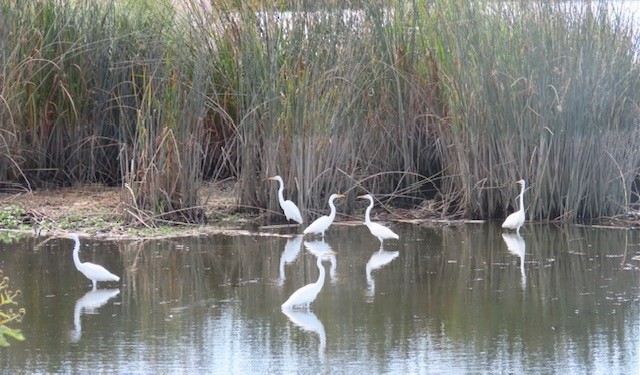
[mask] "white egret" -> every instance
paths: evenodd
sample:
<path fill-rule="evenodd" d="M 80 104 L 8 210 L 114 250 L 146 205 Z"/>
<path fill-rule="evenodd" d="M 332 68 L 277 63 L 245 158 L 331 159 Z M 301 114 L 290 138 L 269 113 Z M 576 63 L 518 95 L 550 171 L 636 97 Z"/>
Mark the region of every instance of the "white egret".
<path fill-rule="evenodd" d="M 365 215 L 365 220 L 364 224 L 367 226 L 371 233 L 379 239 L 382 246 L 384 239 L 399 239 L 399 236 L 390 229 L 378 223 L 372 222 L 370 219 L 370 212 L 374 204 L 374 200 L 372 195 L 368 194 L 356 197 L 359 199 L 369 199 L 370 203 L 366 210 Z"/>
<path fill-rule="evenodd" d="M 522 179 L 516 182 L 521 185 L 521 190 L 519 196 L 519 202 L 520 206 L 519 210 L 510 214 L 502 224 L 502 228 L 515 229 L 518 234 L 520 228 L 523 224 L 525 220 L 525 212 L 523 198 L 524 193 L 525 189 L 525 181 L 526 180 Z"/>
<path fill-rule="evenodd" d="M 310 303 L 314 301 L 324 285 L 325 277 L 325 270 L 322 262 L 325 257 L 323 256 L 317 256 L 317 266 L 319 270 L 319 276 L 317 281 L 306 285 L 295 291 L 281 306 L 282 309 L 292 309 L 296 306 L 302 306 L 306 305 L 306 309 L 309 310 Z M 326 254 L 336 253 L 332 251 Z"/>
<path fill-rule="evenodd" d="M 285 200 L 283 195 L 284 187 L 284 183 L 281 177 L 278 175 L 273 177 L 269 177 L 268 179 L 278 181 L 279 183 L 278 197 L 280 205 L 286 216 L 287 220 L 293 220 L 301 224 L 303 223 L 303 220 L 300 211 L 296 205 L 290 200 Z"/>
<path fill-rule="evenodd" d="M 327 230 L 334 220 L 336 214 L 336 210 L 335 206 L 333 202 L 335 198 L 342 198 L 345 196 L 342 194 L 332 194 L 330 197 L 328 202 L 331 210 L 330 215 L 321 217 L 317 219 L 308 226 L 303 232 L 305 234 L 316 233 L 321 234 L 324 238 L 324 232 Z"/>
<path fill-rule="evenodd" d="M 70 237 L 75 241 L 75 245 L 73 251 L 73 257 L 74 263 L 77 269 L 93 282 L 93 290 L 96 290 L 98 281 L 118 281 L 121 279 L 107 270 L 103 267 L 99 265 L 88 262 L 81 262 L 79 258 L 80 241 L 77 234 L 71 234 Z"/>

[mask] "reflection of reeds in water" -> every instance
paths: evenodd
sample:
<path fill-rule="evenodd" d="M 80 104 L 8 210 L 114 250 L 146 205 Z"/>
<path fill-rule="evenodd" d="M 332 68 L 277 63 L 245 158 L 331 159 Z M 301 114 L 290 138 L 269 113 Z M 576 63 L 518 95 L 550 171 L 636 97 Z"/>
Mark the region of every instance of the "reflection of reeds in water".
<path fill-rule="evenodd" d="M 138 241 L 133 243 L 123 244 L 122 254 L 129 263 L 125 266 L 127 274 L 127 284 L 126 293 L 139 298 L 148 299 L 147 303 L 154 304 L 175 299 L 179 296 L 202 294 L 205 287 L 205 275 L 203 255 L 200 251 L 188 251 L 180 247 L 179 242 L 165 241 Z"/>
<path fill-rule="evenodd" d="M 403 238 L 419 238 L 418 247 L 401 250 L 403 255 L 390 264 L 389 269 L 375 274 L 376 288 L 384 288 L 384 299 L 376 298 L 365 313 L 357 308 L 340 307 L 339 312 L 354 320 L 366 319 L 370 331 L 366 334 L 369 350 L 381 350 L 374 342 L 402 342 L 417 337 L 416 332 L 429 332 L 428 337 L 445 338 L 458 347 L 468 345 L 471 351 L 493 350 L 498 339 L 505 349 L 555 358 L 568 342 L 588 353 L 596 330 L 601 330 L 614 350 L 630 339 L 628 327 L 629 317 L 634 315 L 633 304 L 638 298 L 631 285 L 640 285 L 640 274 L 628 271 L 619 265 L 625 250 L 625 233 L 621 231 L 594 230 L 585 228 L 535 225 L 527 232 L 525 265 L 526 287 L 522 288 L 522 275 L 519 262 L 506 248 L 499 222 L 473 225 L 454 225 L 438 228 L 415 228 L 403 233 Z M 393 316 L 403 322 L 396 327 L 388 317 Z"/>
<path fill-rule="evenodd" d="M 634 297 L 629 295 L 628 282 L 640 282 L 640 277 L 622 271 L 618 260 L 625 252 L 625 231 L 590 230 L 578 227 L 532 227 L 526 238 L 526 288 L 520 290 L 518 276 L 512 271 L 510 254 L 504 250 L 505 245 L 500 239 L 502 230 L 496 225 L 483 225 L 478 227 L 471 226 L 445 231 L 444 243 L 446 248 L 462 247 L 459 252 L 451 250 L 451 255 L 444 255 L 438 259 L 439 269 L 436 277 L 443 282 L 432 284 L 430 297 L 435 314 L 442 317 L 451 330 L 446 333 L 462 338 L 467 336 L 466 330 L 472 330 L 475 338 L 486 339 L 499 336 L 503 332 L 523 332 L 521 336 L 530 339 L 525 345 L 548 350 L 539 340 L 544 340 L 545 333 L 562 329 L 563 333 L 584 344 L 591 329 L 602 324 L 610 325 L 613 330 L 624 330 L 624 319 L 607 317 L 582 319 L 582 315 L 608 309 L 625 311 Z M 468 313 L 468 309 L 474 309 L 473 315 Z M 525 275 L 521 270 L 523 285 Z M 622 303 L 614 303 L 617 297 Z M 482 322 L 474 320 L 482 316 Z"/>
<path fill-rule="evenodd" d="M 120 243 L 124 266 L 123 289 L 123 308 L 146 309 L 155 311 L 158 319 L 171 315 L 171 311 L 198 308 L 209 308 L 222 301 L 226 303 L 236 303 L 242 299 L 243 306 L 249 313 L 260 311 L 264 308 L 264 298 L 273 301 L 278 301 L 282 298 L 278 289 L 270 286 L 276 285 L 279 276 L 280 254 L 285 243 L 279 237 L 256 242 L 255 238 L 244 236 L 211 236 L 207 237 L 170 240 L 152 240 Z M 246 286 L 256 286 L 265 291 L 259 297 L 244 295 Z M 302 267 L 307 267 L 303 262 L 294 262 L 291 266 L 293 275 L 298 275 Z M 297 280 L 297 276 L 287 278 L 286 282 Z M 309 269 L 309 273 L 317 274 L 317 270 Z M 257 254 L 271 254 L 268 256 L 257 256 Z"/>

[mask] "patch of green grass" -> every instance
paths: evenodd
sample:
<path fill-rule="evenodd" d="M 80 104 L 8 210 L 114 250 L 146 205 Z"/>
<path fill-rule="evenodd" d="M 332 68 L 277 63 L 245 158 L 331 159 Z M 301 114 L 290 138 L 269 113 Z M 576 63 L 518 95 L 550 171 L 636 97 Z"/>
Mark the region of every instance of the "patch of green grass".
<path fill-rule="evenodd" d="M 0 230 L 0 243 L 9 244 L 19 241 L 26 237 L 26 234 L 24 233 L 14 231 Z"/>
<path fill-rule="evenodd" d="M 148 228 L 144 227 L 140 228 L 131 228 L 125 231 L 126 236 L 139 237 L 151 238 L 154 237 L 159 237 L 176 234 L 182 232 L 185 228 L 181 226 L 166 226 L 162 225 L 155 228 Z"/>
<path fill-rule="evenodd" d="M 18 229 L 24 225 L 23 220 L 26 214 L 26 212 L 22 208 L 12 205 L 3 207 L 0 211 L 0 228 L 11 229 Z"/>
<path fill-rule="evenodd" d="M 120 226 L 122 223 L 118 220 L 108 220 L 99 216 L 90 216 L 72 215 L 62 219 L 58 224 L 58 228 L 66 230 L 73 230 L 84 229 L 88 232 L 93 233 L 115 226 Z"/>

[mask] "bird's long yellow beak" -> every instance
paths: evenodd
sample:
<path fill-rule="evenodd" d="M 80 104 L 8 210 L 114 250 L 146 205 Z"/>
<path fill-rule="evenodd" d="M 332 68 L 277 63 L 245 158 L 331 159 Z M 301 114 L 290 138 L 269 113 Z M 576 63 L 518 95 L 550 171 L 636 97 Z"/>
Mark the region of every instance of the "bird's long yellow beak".
<path fill-rule="evenodd" d="M 338 194 L 337 193 L 336 198 L 343 198 L 346 196 L 343 194 Z"/>
<path fill-rule="evenodd" d="M 365 198 L 366 195 L 360 195 L 356 197 L 358 198 L 356 199 L 366 199 L 366 196 Z"/>

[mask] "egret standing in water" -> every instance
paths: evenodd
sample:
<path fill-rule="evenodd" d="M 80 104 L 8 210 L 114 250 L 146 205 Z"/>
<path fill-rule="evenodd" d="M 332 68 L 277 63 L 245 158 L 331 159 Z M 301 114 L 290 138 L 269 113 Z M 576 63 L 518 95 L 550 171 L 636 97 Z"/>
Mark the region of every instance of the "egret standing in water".
<path fill-rule="evenodd" d="M 306 305 L 306 309 L 309 310 L 310 303 L 314 301 L 322 288 L 325 280 L 325 274 L 326 272 L 322 263 L 326 256 L 317 256 L 317 266 L 319 270 L 319 275 L 318 280 L 314 283 L 310 283 L 295 291 L 281 306 L 282 309 L 292 309 L 296 306 L 302 306 Z M 333 251 L 329 251 L 324 254 L 337 254 Z"/>
<path fill-rule="evenodd" d="M 509 215 L 506 219 L 502 225 L 502 228 L 515 229 L 518 234 L 520 228 L 523 224 L 525 220 L 525 212 L 523 198 L 524 193 L 525 189 L 525 181 L 526 180 L 522 179 L 516 182 L 521 185 L 521 190 L 519 196 L 519 202 L 520 206 L 519 210 Z"/>
<path fill-rule="evenodd" d="M 356 197 L 359 199 L 369 199 L 370 203 L 366 210 L 365 215 L 365 224 L 373 235 L 377 237 L 380 241 L 382 247 L 384 239 L 399 239 L 399 236 L 390 229 L 378 223 L 372 222 L 370 219 L 370 212 L 374 204 L 374 200 L 371 194 L 367 194 Z"/>
<path fill-rule="evenodd" d="M 342 194 L 332 194 L 330 197 L 328 202 L 331 210 L 330 215 L 321 217 L 317 219 L 306 228 L 302 233 L 306 234 L 314 233 L 321 234 L 324 239 L 324 232 L 327 230 L 334 220 L 336 213 L 336 208 L 333 202 L 336 198 L 342 198 L 345 196 Z"/>
<path fill-rule="evenodd" d="M 118 281 L 121 279 L 107 270 L 102 266 L 88 262 L 81 262 L 79 258 L 80 241 L 77 234 L 71 234 L 69 237 L 75 241 L 75 245 L 73 251 L 73 257 L 74 263 L 77 269 L 93 282 L 93 290 L 97 290 L 97 281 Z"/>
<path fill-rule="evenodd" d="M 284 187 L 284 183 L 281 177 L 279 175 L 267 178 L 270 180 L 274 180 L 279 182 L 279 186 L 278 195 L 279 203 L 286 216 L 287 220 L 293 220 L 301 224 L 303 223 L 303 220 L 300 211 L 296 205 L 290 200 L 285 200 L 283 195 Z"/>

